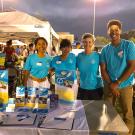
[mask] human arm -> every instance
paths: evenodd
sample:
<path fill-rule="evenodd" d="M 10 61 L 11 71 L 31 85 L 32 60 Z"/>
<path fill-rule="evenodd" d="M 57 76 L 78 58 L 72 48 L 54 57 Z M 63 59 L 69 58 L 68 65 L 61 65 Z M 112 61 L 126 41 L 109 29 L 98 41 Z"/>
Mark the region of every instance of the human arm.
<path fill-rule="evenodd" d="M 23 73 L 24 76 L 23 79 L 24 77 L 23 81 L 23 85 L 26 86 L 27 86 L 27 82 L 29 77 L 29 73 L 30 74 L 28 70 L 24 70 Z"/>
<path fill-rule="evenodd" d="M 106 68 L 106 64 L 105 63 L 101 63 L 100 66 L 101 70 L 101 74 L 102 78 L 106 83 L 110 84 L 111 82 L 111 80 L 109 76 Z"/>
<path fill-rule="evenodd" d="M 108 85 L 110 89 L 113 94 L 113 95 L 118 96 L 120 95 L 119 91 L 113 88 L 112 85 L 114 84 L 111 80 L 107 72 L 106 66 L 105 63 L 103 63 L 99 66 L 101 67 L 101 72 L 102 78 Z"/>
<path fill-rule="evenodd" d="M 27 59 L 25 65 L 24 63 L 23 72 L 24 78 L 23 76 L 24 80 L 23 78 L 24 82 L 23 80 L 24 86 L 27 86 L 27 81 L 29 77 L 32 66 L 31 63 L 31 57 L 30 55 Z"/>
<path fill-rule="evenodd" d="M 126 62 L 127 64 L 123 72 L 120 77 L 118 77 L 116 81 L 110 86 L 113 88 L 117 88 L 121 82 L 122 82 L 128 79 L 133 72 L 134 72 L 135 68 L 135 44 L 134 43 L 130 41 L 126 41 L 125 48 L 124 48 L 126 55 Z"/>
<path fill-rule="evenodd" d="M 129 76 L 134 72 L 135 68 L 135 60 L 129 60 L 127 64 L 127 66 L 125 70 L 121 76 L 114 82 L 113 81 L 110 85 L 110 88 L 115 89 L 117 89 L 120 83 L 128 79 Z"/>

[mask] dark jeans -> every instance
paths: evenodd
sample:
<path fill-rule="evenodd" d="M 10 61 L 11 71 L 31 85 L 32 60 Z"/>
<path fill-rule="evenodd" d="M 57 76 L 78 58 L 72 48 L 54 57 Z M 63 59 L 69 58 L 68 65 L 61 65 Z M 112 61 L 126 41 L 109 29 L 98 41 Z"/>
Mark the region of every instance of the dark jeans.
<path fill-rule="evenodd" d="M 89 90 L 83 89 L 79 87 L 78 92 L 78 94 L 77 99 L 82 100 L 101 100 L 103 95 L 103 88 L 102 87 L 100 88 L 95 89 L 91 90 Z"/>

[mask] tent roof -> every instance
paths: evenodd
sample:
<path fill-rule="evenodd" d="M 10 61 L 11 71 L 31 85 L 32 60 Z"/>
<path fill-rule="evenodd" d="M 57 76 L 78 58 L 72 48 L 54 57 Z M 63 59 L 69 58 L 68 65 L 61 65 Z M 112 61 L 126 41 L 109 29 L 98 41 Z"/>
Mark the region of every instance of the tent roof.
<path fill-rule="evenodd" d="M 0 15 L 0 40 L 3 41 L 7 40 L 8 39 L 21 39 L 23 42 L 26 39 L 31 40 L 29 39 L 34 38 L 40 36 L 44 36 L 48 39 L 47 40 L 51 42 L 50 39 L 50 33 L 57 39 L 59 39 L 59 37 L 58 35 L 53 29 L 48 21 L 43 21 L 26 13 L 18 11 L 12 11 L 10 12 L 1 12 Z"/>
<path fill-rule="evenodd" d="M 10 12 L 1 12 L 0 15 L 0 25 L 36 25 L 45 24 L 47 22 L 49 21 L 45 21 L 39 20 L 39 19 L 28 14 L 23 12 L 17 11 L 12 11 Z"/>

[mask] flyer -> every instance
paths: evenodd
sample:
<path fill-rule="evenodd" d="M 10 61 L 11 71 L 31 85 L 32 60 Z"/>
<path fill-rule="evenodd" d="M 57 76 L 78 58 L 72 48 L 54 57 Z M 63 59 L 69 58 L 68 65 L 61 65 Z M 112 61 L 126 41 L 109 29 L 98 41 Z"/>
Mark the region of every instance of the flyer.
<path fill-rule="evenodd" d="M 38 112 L 48 112 L 48 107 L 47 103 L 48 95 L 48 88 L 41 88 L 37 89 L 39 90 L 38 94 L 39 92 L 38 99 Z"/>
<path fill-rule="evenodd" d="M 19 86 L 21 87 L 16 87 L 16 103 L 15 101 L 16 107 L 24 107 L 25 103 L 25 87 L 23 86 Z"/>

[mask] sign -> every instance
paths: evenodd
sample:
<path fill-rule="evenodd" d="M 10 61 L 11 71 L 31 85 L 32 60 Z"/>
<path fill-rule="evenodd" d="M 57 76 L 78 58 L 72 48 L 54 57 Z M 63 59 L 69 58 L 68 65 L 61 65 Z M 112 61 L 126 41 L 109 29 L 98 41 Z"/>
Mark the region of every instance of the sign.
<path fill-rule="evenodd" d="M 6 57 L 5 53 L 0 53 L 0 69 L 5 69 L 5 57 Z"/>
<path fill-rule="evenodd" d="M 3 105 L 6 105 L 8 102 L 8 70 L 0 70 L 0 104 L 3 108 Z"/>
<path fill-rule="evenodd" d="M 67 70 L 58 70 L 60 71 L 56 71 L 55 74 L 55 83 L 56 81 L 55 88 L 55 94 L 57 94 L 59 98 L 59 103 L 66 104 L 66 105 L 70 105 L 70 104 L 72 105 L 76 99 L 77 91 L 78 88 L 76 84 L 74 83 L 76 78 L 75 75 L 76 72 L 75 71 Z"/>

